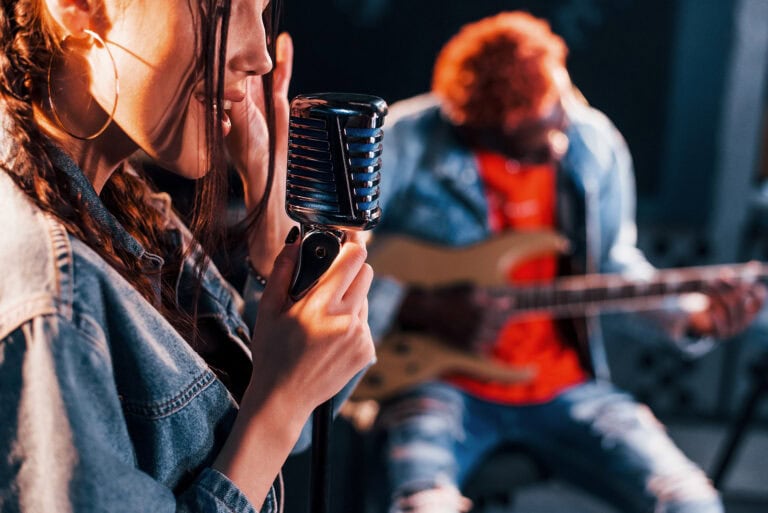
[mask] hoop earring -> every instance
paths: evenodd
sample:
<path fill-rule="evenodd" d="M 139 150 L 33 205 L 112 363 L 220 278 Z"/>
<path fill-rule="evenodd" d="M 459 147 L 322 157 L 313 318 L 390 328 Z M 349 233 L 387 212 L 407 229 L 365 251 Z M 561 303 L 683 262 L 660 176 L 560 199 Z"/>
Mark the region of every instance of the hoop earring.
<path fill-rule="evenodd" d="M 114 76 L 114 102 L 110 113 L 104 125 L 99 128 L 95 133 L 85 136 L 80 135 L 73 132 L 66 127 L 61 119 L 55 106 L 52 85 L 52 71 L 54 56 L 51 55 L 47 71 L 47 76 L 48 98 L 51 111 L 55 121 L 62 130 L 74 138 L 81 140 L 93 140 L 103 134 L 114 119 L 119 97 L 119 79 L 117 65 L 112 53 L 104 40 L 95 32 L 88 29 L 82 30 L 87 34 L 106 50 L 112 65 Z M 62 47 L 64 42 L 71 35 L 67 35 L 62 41 Z"/>

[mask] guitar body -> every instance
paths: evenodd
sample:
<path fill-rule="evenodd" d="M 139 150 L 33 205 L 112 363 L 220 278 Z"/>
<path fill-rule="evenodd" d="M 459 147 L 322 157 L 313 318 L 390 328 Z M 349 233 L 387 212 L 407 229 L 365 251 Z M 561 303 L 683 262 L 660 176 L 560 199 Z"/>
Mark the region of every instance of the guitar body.
<path fill-rule="evenodd" d="M 388 276 L 412 285 L 431 287 L 465 282 L 480 286 L 499 286 L 507 284 L 506 276 L 509 269 L 531 258 L 562 252 L 568 248 L 567 240 L 554 232 L 544 231 L 509 232 L 476 245 L 446 249 L 412 239 L 395 237 L 380 241 L 379 245 L 372 245 L 368 260 L 376 274 Z M 530 368 L 505 365 L 486 358 L 447 347 L 438 340 L 420 333 L 393 332 L 377 347 L 377 362 L 366 374 L 351 397 L 357 400 L 375 399 L 382 400 L 419 383 L 438 378 L 446 374 L 459 373 L 481 379 L 511 384 L 529 381 L 536 373 Z"/>
<path fill-rule="evenodd" d="M 480 286 L 498 286 L 507 284 L 506 275 L 507 270 L 525 261 L 536 257 L 561 253 L 568 249 L 568 241 L 558 234 L 550 231 L 525 231 L 521 232 L 508 232 L 478 244 L 464 247 L 448 248 L 432 245 L 409 238 L 394 237 L 374 242 L 370 250 L 368 261 L 377 275 L 390 276 L 402 282 L 425 287 L 432 287 L 460 282 L 468 282 Z"/>
<path fill-rule="evenodd" d="M 568 317 L 591 314 L 604 310 L 639 310 L 658 307 L 663 297 L 705 291 L 708 284 L 715 283 L 725 275 L 749 283 L 768 276 L 766 265 L 759 262 L 740 264 L 659 270 L 646 280 L 632 280 L 621 275 L 597 274 L 557 278 L 551 283 L 509 287 L 506 278 L 510 269 L 533 258 L 562 253 L 568 249 L 568 241 L 552 231 L 529 231 L 525 232 L 508 232 L 475 245 L 453 248 L 439 247 L 407 238 L 392 237 L 376 241 L 369 253 L 369 261 L 376 274 L 392 277 L 410 285 L 434 288 L 463 282 L 486 288 L 509 299 L 510 315 L 527 311 L 547 312 L 554 317 Z M 511 384 L 528 381 L 534 377 L 533 369 L 525 367 L 511 367 L 483 357 L 456 350 L 420 333 L 394 332 L 387 337 L 377 349 L 378 361 L 368 372 L 353 395 L 355 399 L 383 399 L 419 383 L 451 373 L 461 373 L 478 379 Z"/>
<path fill-rule="evenodd" d="M 481 379 L 509 383 L 527 382 L 534 377 L 534 370 L 527 368 L 519 368 L 500 364 L 486 358 L 446 347 L 436 339 L 416 333 L 399 332 L 389 335 L 377 349 L 377 363 L 369 369 L 353 393 L 352 398 L 356 400 L 382 400 L 419 383 L 435 379 L 447 373 L 459 373 Z"/>

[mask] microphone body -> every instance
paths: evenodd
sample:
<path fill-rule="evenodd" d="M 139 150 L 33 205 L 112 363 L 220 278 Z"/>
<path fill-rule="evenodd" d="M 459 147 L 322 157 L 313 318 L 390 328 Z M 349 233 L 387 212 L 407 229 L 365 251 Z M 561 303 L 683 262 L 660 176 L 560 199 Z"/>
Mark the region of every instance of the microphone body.
<path fill-rule="evenodd" d="M 290 292 L 292 299 L 299 299 L 313 286 L 337 256 L 344 241 L 346 230 L 369 230 L 377 224 L 382 213 L 378 203 L 384 118 L 387 112 L 387 105 L 381 98 L 366 95 L 339 93 L 321 93 L 298 96 L 291 101 L 290 114 L 286 200 L 286 212 L 301 225 L 301 250 Z"/>

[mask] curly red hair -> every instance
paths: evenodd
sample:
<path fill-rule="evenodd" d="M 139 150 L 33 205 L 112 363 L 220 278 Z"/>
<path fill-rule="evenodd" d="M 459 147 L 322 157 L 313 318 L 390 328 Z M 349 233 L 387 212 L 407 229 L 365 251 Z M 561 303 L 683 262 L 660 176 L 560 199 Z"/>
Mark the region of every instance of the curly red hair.
<path fill-rule="evenodd" d="M 546 102 L 557 91 L 552 71 L 558 67 L 564 68 L 568 50 L 563 39 L 552 32 L 548 23 L 525 12 L 505 12 L 464 26 L 441 50 L 436 61 L 433 77 L 432 90 L 442 101 L 445 112 L 454 124 L 482 128 L 500 128 L 515 125 L 522 120 L 537 116 Z"/>

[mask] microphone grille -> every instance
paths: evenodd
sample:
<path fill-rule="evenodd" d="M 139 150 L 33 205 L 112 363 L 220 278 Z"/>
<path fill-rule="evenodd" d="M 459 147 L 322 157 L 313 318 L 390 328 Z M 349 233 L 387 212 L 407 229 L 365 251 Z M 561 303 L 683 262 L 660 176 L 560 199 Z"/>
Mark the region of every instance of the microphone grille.
<path fill-rule="evenodd" d="M 327 93 L 297 97 L 292 103 L 289 132 L 287 192 L 286 210 L 293 219 L 306 224 L 321 224 L 346 228 L 369 229 L 377 223 L 382 213 L 378 203 L 383 133 L 383 118 L 386 113 L 386 104 L 379 98 L 360 95 Z"/>

